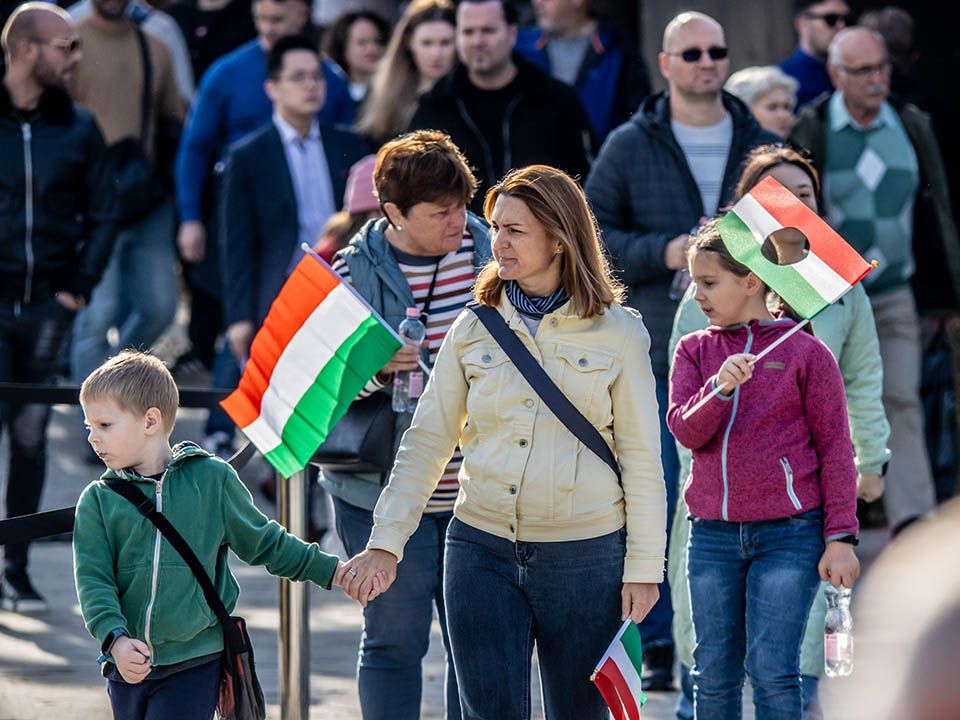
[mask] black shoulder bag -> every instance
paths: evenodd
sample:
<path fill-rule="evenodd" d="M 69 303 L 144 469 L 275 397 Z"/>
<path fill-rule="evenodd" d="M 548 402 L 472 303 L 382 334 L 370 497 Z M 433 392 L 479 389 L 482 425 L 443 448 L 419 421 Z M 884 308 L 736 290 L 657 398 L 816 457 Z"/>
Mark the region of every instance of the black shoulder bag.
<path fill-rule="evenodd" d="M 223 655 L 221 684 L 217 709 L 219 717 L 223 720 L 266 720 L 266 711 L 262 689 L 256 674 L 252 644 L 243 618 L 229 615 L 210 578 L 195 554 L 180 534 L 164 515 L 157 511 L 155 504 L 149 497 L 129 482 L 114 478 L 105 481 L 109 488 L 129 501 L 145 517 L 152 522 L 188 565 L 199 583 L 205 598 L 223 628 L 225 639 Z"/>
<path fill-rule="evenodd" d="M 141 125 L 139 138 L 125 137 L 110 145 L 107 154 L 114 171 L 114 185 L 117 204 L 118 223 L 122 226 L 129 225 L 143 219 L 165 199 L 166 191 L 144 149 L 149 136 L 153 75 L 147 40 L 139 26 L 136 30 L 143 67 L 143 93 L 141 99 Z"/>
<path fill-rule="evenodd" d="M 596 428 L 569 400 L 552 380 L 495 308 L 474 303 L 468 305 L 493 338 L 497 342 L 533 389 L 574 436 L 609 466 L 620 481 L 621 470 L 618 462 L 609 446 Z"/>

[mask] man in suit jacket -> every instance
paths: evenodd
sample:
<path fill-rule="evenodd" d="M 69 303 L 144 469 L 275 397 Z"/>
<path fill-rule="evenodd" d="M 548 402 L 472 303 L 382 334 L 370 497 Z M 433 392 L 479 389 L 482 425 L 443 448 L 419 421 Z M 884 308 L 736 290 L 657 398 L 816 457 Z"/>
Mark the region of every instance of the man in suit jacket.
<path fill-rule="evenodd" d="M 316 45 L 303 37 L 291 36 L 279 39 L 268 53 L 266 91 L 274 106 L 273 121 L 232 147 L 228 156 L 221 202 L 220 233 L 227 341 L 240 363 L 246 358 L 256 330 L 293 267 L 301 256 L 300 243 L 314 245 L 327 218 L 341 208 L 349 167 L 368 152 L 360 139 L 354 134 L 319 125 L 316 115 L 324 101 L 325 80 Z"/>

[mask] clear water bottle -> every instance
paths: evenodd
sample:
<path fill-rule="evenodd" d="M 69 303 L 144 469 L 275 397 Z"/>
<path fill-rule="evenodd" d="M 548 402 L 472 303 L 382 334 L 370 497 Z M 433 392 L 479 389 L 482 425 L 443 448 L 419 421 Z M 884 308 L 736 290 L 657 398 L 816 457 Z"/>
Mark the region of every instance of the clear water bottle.
<path fill-rule="evenodd" d="M 827 610 L 825 621 L 824 651 L 825 673 L 828 677 L 848 677 L 853 671 L 853 638 L 852 617 L 850 609 L 851 590 L 842 586 L 838 588 L 828 585 L 825 591 Z"/>
<path fill-rule="evenodd" d="M 394 377 L 392 399 L 393 410 L 397 412 L 414 412 L 418 400 L 422 394 L 425 380 L 423 370 L 419 367 L 412 370 L 397 371 Z M 426 338 L 426 327 L 420 319 L 420 311 L 418 307 L 406 308 L 406 316 L 398 328 L 398 332 L 405 342 L 418 348 L 422 347 Z"/>

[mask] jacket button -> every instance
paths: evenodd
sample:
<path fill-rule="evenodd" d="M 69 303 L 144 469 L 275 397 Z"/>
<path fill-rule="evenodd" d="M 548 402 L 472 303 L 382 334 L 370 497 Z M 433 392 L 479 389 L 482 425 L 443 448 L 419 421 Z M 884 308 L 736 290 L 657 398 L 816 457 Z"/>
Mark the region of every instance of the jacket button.
<path fill-rule="evenodd" d="M 522 439 L 519 441 L 519 445 L 522 449 L 523 448 L 527 447 L 528 443 L 527 439 Z"/>
<path fill-rule="evenodd" d="M 586 358 L 580 358 L 578 361 L 578 365 L 582 367 L 586 367 L 588 364 L 588 362 Z"/>
<path fill-rule="evenodd" d="M 514 496 L 517 492 L 517 486 L 513 485 L 509 487 L 509 493 Z"/>
<path fill-rule="evenodd" d="M 491 355 L 488 354 L 484 354 L 481 359 L 483 363 L 488 363 L 492 360 Z"/>
<path fill-rule="evenodd" d="M 558 324 L 558 320 L 556 318 L 552 318 L 550 321 L 550 325 L 555 328 Z"/>
<path fill-rule="evenodd" d="M 509 524 L 509 529 L 511 533 L 515 532 L 515 529 L 513 524 Z"/>
<path fill-rule="evenodd" d="M 527 398 L 529 399 L 524 400 L 524 406 L 528 408 L 532 408 L 534 404 L 534 400 Z"/>

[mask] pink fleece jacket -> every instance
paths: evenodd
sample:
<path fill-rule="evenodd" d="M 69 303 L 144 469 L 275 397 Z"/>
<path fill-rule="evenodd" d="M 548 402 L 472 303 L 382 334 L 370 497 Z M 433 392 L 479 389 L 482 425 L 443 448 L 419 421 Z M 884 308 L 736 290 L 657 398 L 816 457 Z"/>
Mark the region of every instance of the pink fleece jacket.
<path fill-rule="evenodd" d="M 841 374 L 833 355 L 818 339 L 800 330 L 755 365 L 752 378 L 738 387 L 730 397 L 716 396 L 685 421 L 681 414 L 713 389 L 715 377 L 726 358 L 740 352 L 758 353 L 796 324 L 790 319 L 777 319 L 721 328 L 713 327 L 684 336 L 677 346 L 671 378 L 668 426 L 678 442 L 693 451 L 693 469 L 683 496 L 692 514 L 703 519 L 745 522 L 788 517 L 823 507 L 825 540 L 859 532 L 856 514 L 856 472 Z"/>

